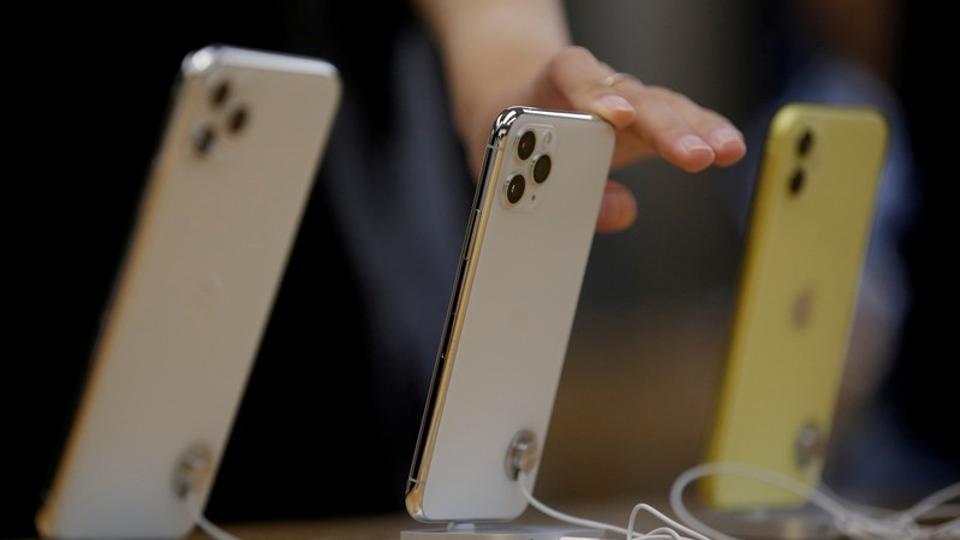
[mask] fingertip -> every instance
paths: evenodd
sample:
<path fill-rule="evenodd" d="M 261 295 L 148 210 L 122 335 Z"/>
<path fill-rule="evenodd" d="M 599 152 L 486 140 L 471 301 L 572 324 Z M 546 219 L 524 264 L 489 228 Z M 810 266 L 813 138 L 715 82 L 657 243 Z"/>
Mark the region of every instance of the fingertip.
<path fill-rule="evenodd" d="M 727 147 L 722 152 L 718 152 L 715 164 L 722 167 L 730 166 L 740 161 L 746 154 L 746 146 L 742 144 L 736 147 Z"/>
<path fill-rule="evenodd" d="M 636 113 L 635 107 L 627 100 L 621 96 L 617 95 L 605 95 L 593 101 L 591 111 L 599 115 L 607 121 L 617 128 L 623 128 L 629 125 L 635 119 Z"/>
<path fill-rule="evenodd" d="M 726 127 L 715 130 L 709 137 L 710 143 L 716 154 L 715 163 L 720 166 L 726 166 L 731 165 L 743 158 L 746 152 L 746 147 L 743 136 L 740 132 L 732 128 Z"/>
<path fill-rule="evenodd" d="M 598 233 L 615 233 L 624 231 L 632 225 L 637 215 L 637 208 L 635 196 L 625 185 L 610 180 L 606 185 L 598 218 L 596 229 Z"/>
<path fill-rule="evenodd" d="M 699 172 L 707 168 L 714 162 L 716 155 L 714 149 L 698 136 L 692 134 L 688 134 L 679 138 L 672 146 L 673 159 L 669 160 L 687 172 Z"/>

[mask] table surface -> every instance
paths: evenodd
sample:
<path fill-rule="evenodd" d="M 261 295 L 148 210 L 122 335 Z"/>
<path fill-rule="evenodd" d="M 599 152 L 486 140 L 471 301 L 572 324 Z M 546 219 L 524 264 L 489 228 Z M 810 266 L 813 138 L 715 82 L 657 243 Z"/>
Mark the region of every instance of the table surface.
<path fill-rule="evenodd" d="M 359 516 L 299 522 L 287 522 L 220 524 L 226 530 L 244 540 L 325 540 L 329 539 L 352 540 L 399 540 L 401 530 L 429 528 L 429 525 L 418 523 L 402 513 L 382 515 Z M 764 523 L 744 521 L 743 515 L 729 515 L 707 520 L 725 532 L 747 539 L 772 538 L 813 538 L 822 539 L 840 538 L 833 534 L 821 514 L 802 513 L 793 515 L 786 521 Z M 605 522 L 624 527 L 634 504 L 645 502 L 672 516 L 665 494 L 658 494 L 645 498 L 582 502 L 544 501 L 561 511 L 581 517 Z M 562 525 L 530 508 L 516 523 L 526 525 Z M 638 529 L 649 530 L 663 525 L 650 518 L 638 519 Z M 191 540 L 209 538 L 199 530 L 192 533 Z M 618 538 L 609 534 L 606 538 Z"/>
<path fill-rule="evenodd" d="M 376 540 L 399 539 L 401 530 L 431 528 L 428 524 L 418 523 L 404 513 L 347 517 L 298 522 L 236 523 L 216 524 L 243 540 L 325 540 L 329 539 L 350 540 Z M 640 500 L 633 502 L 621 499 L 612 501 L 556 503 L 556 509 L 583 517 L 607 521 L 625 527 L 631 506 Z M 518 520 L 517 524 L 551 526 L 559 523 L 531 509 Z M 657 508 L 667 511 L 669 507 L 663 495 L 643 501 L 653 503 Z M 209 538 L 202 532 L 198 530 L 191 535 L 190 540 Z"/>

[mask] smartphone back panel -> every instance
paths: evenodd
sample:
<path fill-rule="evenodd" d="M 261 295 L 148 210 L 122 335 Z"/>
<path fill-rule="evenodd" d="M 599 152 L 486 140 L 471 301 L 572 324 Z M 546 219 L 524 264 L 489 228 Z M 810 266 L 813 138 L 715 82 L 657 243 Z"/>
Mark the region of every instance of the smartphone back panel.
<path fill-rule="evenodd" d="M 335 69 L 323 62 L 223 47 L 202 49 L 186 58 L 162 146 L 154 164 L 121 273 L 94 352 L 90 373 L 67 445 L 46 503 L 36 521 L 44 536 L 71 538 L 172 538 L 184 535 L 194 523 L 186 501 L 175 494 L 174 478 L 179 458 L 191 447 L 201 449 L 209 463 L 194 504 L 202 507 L 210 488 L 287 259 L 338 101 L 339 85 Z"/>
<path fill-rule="evenodd" d="M 467 235 L 460 272 L 435 373 L 434 385 L 408 490 L 407 505 L 412 516 L 423 521 L 475 521 L 512 519 L 522 513 L 527 503 L 505 470 L 506 454 L 513 436 L 523 429 L 533 432 L 541 449 L 544 443 L 612 154 L 614 137 L 611 126 L 592 116 L 513 107 L 503 113 L 496 124 Z M 544 153 L 551 157 L 551 173 L 541 185 L 534 178 L 534 164 Z M 511 182 L 518 174 L 526 178 L 523 193 L 517 203 L 510 203 Z M 521 159 L 520 141 L 527 132 L 535 134 L 535 148 L 527 159 Z M 532 489 L 536 470 L 528 479 Z"/>
<path fill-rule="evenodd" d="M 754 201 L 728 355 L 728 363 L 709 461 L 746 463 L 777 471 L 810 485 L 818 484 L 852 324 L 860 276 L 871 228 L 877 187 L 885 153 L 887 133 L 884 117 L 870 110 L 796 104 L 780 109 L 769 127 Z M 704 493 L 708 504 L 722 508 L 798 505 L 804 502 L 777 488 L 738 478 L 716 477 L 705 480 Z"/>

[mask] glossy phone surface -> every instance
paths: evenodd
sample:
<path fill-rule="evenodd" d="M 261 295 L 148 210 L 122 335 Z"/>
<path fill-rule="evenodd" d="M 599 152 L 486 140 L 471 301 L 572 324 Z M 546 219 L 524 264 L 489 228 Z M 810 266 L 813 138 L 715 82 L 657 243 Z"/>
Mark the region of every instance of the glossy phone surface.
<path fill-rule="evenodd" d="M 465 240 L 461 263 L 444 332 L 407 490 L 407 509 L 416 520 L 437 522 L 509 520 L 522 513 L 527 506 L 514 480 L 508 477 L 505 464 L 511 441 L 518 432 L 528 430 L 542 449 L 551 414 L 613 150 L 614 129 L 594 116 L 517 107 L 504 110 L 494 125 Z M 537 471 L 533 469 L 528 479 L 531 489 Z"/>
<path fill-rule="evenodd" d="M 185 535 L 195 522 L 187 505 L 205 503 L 275 296 L 338 102 L 339 84 L 335 68 L 321 61 L 222 47 L 209 47 L 186 56 L 162 143 L 145 190 L 137 222 L 93 356 L 91 370 L 54 482 L 36 522 L 43 536 L 67 538 L 173 538 Z M 177 492 L 177 466 L 185 456 L 193 459 L 197 492 L 191 503 Z"/>
<path fill-rule="evenodd" d="M 728 356 L 728 365 L 708 461 L 746 463 L 777 471 L 812 486 L 818 484 L 850 335 L 861 272 L 871 230 L 877 188 L 887 144 L 887 129 L 883 116 L 871 110 L 799 104 L 791 104 L 778 111 L 769 128 L 753 205 Z M 715 477 L 704 482 L 704 496 L 711 506 L 723 508 L 769 507 L 799 505 L 805 501 L 776 488 L 737 478 Z"/>

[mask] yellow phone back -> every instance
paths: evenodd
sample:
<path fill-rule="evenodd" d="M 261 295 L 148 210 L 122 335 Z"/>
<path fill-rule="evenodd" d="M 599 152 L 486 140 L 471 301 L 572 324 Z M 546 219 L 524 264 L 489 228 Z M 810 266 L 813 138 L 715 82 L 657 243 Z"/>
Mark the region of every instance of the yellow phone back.
<path fill-rule="evenodd" d="M 798 104 L 783 107 L 770 122 L 755 195 L 728 355 L 728 365 L 709 460 L 750 464 L 783 473 L 809 485 L 818 484 L 850 334 L 862 265 L 868 244 L 877 187 L 886 148 L 887 130 L 884 118 L 873 110 Z M 776 507 L 801 505 L 804 501 L 777 488 L 738 478 L 715 477 L 705 480 L 703 493 L 709 505 L 718 508 Z"/>

